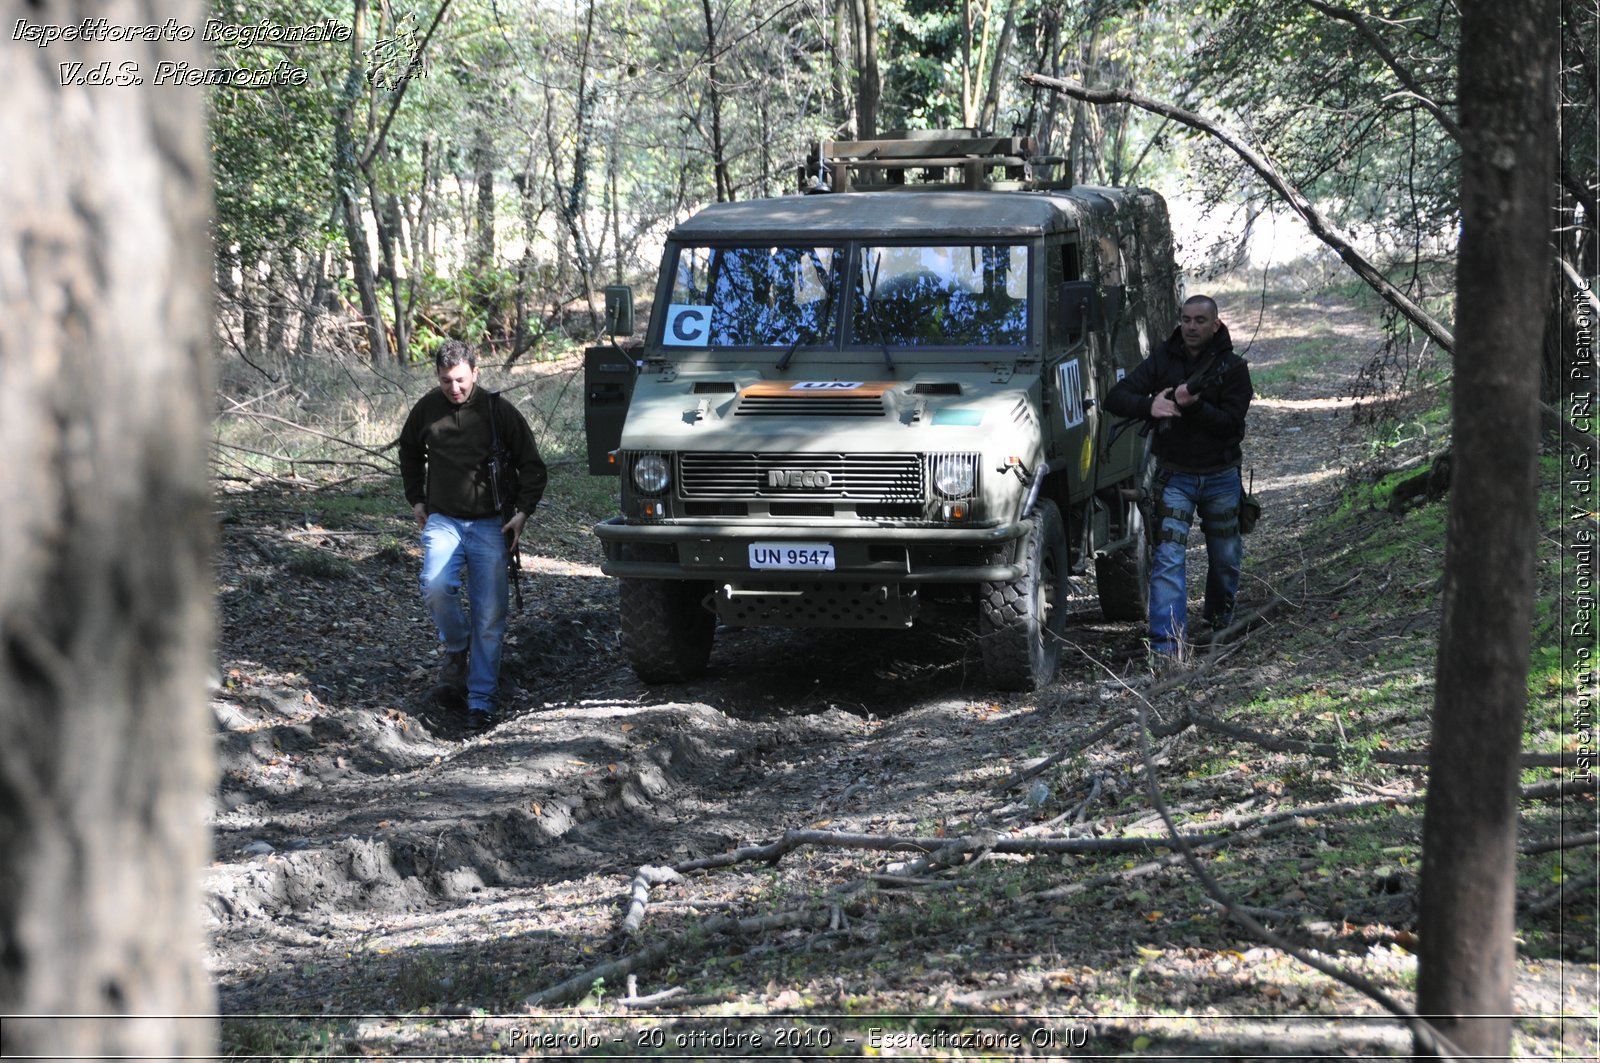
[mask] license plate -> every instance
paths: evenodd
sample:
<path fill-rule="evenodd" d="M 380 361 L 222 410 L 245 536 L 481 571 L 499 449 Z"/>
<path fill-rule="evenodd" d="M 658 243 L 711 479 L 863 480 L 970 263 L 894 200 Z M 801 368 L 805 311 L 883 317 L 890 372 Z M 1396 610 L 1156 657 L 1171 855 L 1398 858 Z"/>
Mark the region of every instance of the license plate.
<path fill-rule="evenodd" d="M 833 571 L 835 567 L 835 553 L 832 544 L 814 543 L 755 542 L 749 545 L 749 564 L 752 569 Z"/>

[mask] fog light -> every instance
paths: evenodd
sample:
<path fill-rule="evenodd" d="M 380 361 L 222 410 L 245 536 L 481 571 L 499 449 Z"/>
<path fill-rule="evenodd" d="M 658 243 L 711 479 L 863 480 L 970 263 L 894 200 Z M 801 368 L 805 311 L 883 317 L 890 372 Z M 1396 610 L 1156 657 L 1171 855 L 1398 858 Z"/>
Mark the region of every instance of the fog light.
<path fill-rule="evenodd" d="M 969 511 L 968 504 L 964 502 L 949 502 L 942 505 L 942 513 L 944 521 L 955 522 L 965 521 L 968 517 Z"/>

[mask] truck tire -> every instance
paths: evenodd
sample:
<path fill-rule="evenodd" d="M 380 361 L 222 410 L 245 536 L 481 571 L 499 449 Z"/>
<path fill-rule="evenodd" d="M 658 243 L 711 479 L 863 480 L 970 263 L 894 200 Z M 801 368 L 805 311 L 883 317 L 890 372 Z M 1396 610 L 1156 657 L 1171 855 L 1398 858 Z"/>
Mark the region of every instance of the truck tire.
<path fill-rule="evenodd" d="M 619 613 L 622 648 L 639 680 L 650 684 L 688 681 L 704 673 L 713 645 L 716 617 L 701 604 L 710 586 L 697 581 L 620 578 L 619 582 Z"/>
<path fill-rule="evenodd" d="M 979 585 L 979 642 L 987 678 L 996 688 L 1014 691 L 1034 691 L 1053 680 L 1059 661 L 1066 618 L 1065 602 L 1068 589 L 1069 558 L 1063 523 L 1054 501 L 1041 500 L 1036 507 L 1021 549 L 1025 570 L 1017 581 L 986 582 Z"/>
<path fill-rule="evenodd" d="M 1115 554 L 1097 558 L 1095 564 L 1097 590 L 1104 617 L 1110 621 L 1142 621 L 1148 617 L 1149 575 L 1151 560 L 1151 545 L 1142 510 L 1136 503 L 1128 503 L 1129 511 L 1125 519 L 1133 534 L 1133 542 Z"/>

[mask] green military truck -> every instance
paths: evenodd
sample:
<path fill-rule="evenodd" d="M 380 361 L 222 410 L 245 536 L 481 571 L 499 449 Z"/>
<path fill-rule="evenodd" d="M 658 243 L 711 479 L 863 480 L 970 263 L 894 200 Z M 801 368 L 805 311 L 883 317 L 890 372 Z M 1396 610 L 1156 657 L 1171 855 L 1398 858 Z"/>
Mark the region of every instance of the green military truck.
<path fill-rule="evenodd" d="M 586 353 L 590 471 L 619 474 L 621 514 L 598 525 L 606 573 L 618 578 L 622 644 L 635 672 L 646 682 L 686 681 L 706 669 L 718 620 L 728 626 L 903 627 L 932 596 L 969 595 L 986 677 L 998 689 L 1033 690 L 1052 680 L 1059 661 L 1069 578 L 1092 570 L 1107 618 L 1143 619 L 1149 544 L 1139 506 L 1143 458 L 1139 433 L 1116 431 L 1099 398 L 1167 336 L 1178 314 L 1171 234 L 1162 198 L 1148 190 L 1073 187 L 1032 177 L 1042 165 L 1029 138 L 945 132 L 819 144 L 803 180 L 809 194 L 708 206 L 670 232 L 643 341 L 616 341 L 633 330 L 628 290 L 607 291 L 614 341 Z"/>

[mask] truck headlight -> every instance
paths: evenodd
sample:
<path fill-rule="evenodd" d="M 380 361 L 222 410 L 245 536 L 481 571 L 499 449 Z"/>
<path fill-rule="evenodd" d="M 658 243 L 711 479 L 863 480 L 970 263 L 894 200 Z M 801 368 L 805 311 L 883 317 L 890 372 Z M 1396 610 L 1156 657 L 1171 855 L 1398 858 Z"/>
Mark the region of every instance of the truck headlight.
<path fill-rule="evenodd" d="M 665 455 L 653 454 L 640 455 L 634 463 L 632 472 L 634 484 L 642 493 L 652 495 L 659 494 L 665 491 L 670 481 L 670 465 Z"/>
<path fill-rule="evenodd" d="M 930 456 L 933 487 L 944 498 L 967 498 L 973 495 L 976 481 L 977 454 L 935 454 Z"/>

